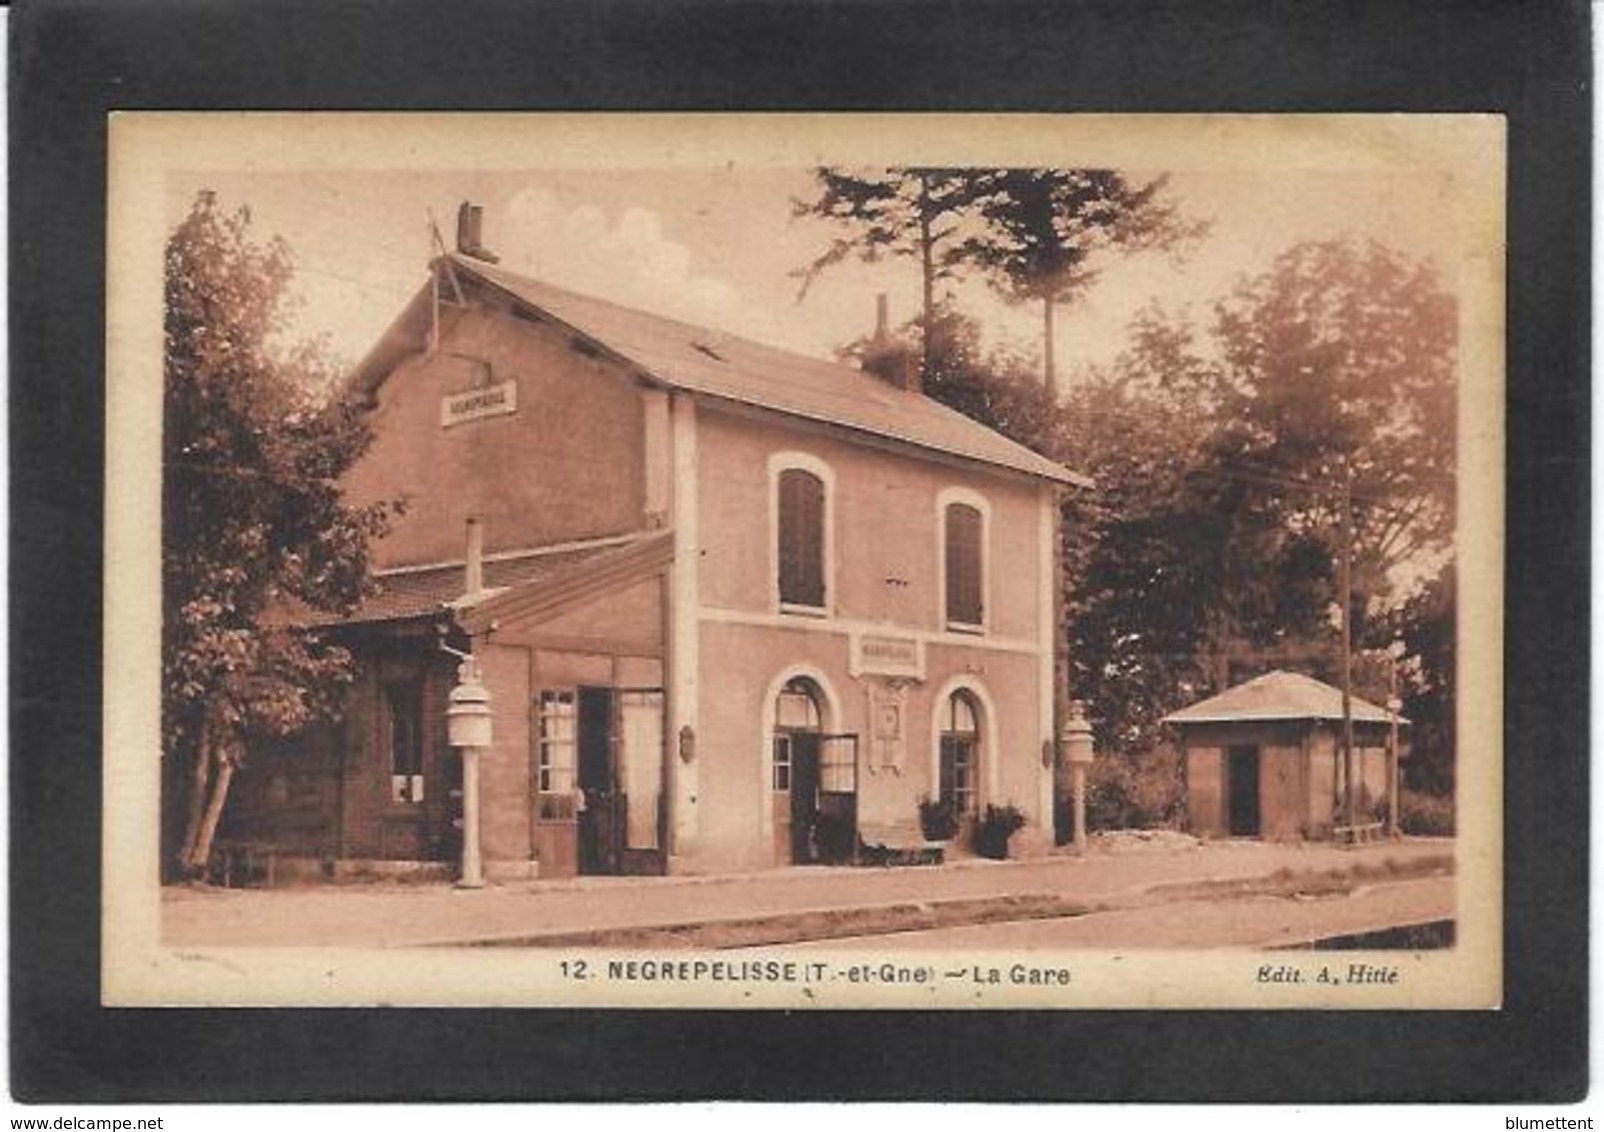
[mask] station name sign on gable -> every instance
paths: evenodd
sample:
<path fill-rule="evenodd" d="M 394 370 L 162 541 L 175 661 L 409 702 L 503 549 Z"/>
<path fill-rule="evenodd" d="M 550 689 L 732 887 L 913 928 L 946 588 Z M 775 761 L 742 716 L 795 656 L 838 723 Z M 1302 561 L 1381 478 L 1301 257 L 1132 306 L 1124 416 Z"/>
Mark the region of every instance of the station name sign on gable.
<path fill-rule="evenodd" d="M 517 408 L 517 384 L 514 379 L 459 393 L 447 394 L 441 401 L 441 426 L 445 428 L 481 418 L 514 413 Z"/>

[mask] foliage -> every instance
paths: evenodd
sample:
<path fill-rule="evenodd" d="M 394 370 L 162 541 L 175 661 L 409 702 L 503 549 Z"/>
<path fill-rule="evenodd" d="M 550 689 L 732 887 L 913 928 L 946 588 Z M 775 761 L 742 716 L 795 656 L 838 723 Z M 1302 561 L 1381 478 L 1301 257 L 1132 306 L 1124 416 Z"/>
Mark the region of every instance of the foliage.
<path fill-rule="evenodd" d="M 289 601 L 314 610 L 344 611 L 361 598 L 366 580 L 366 541 L 384 531 L 386 508 L 349 509 L 341 501 L 337 479 L 367 444 L 368 433 L 356 410 L 321 393 L 332 387 L 334 367 L 319 344 L 282 347 L 292 260 L 283 241 L 253 242 L 247 209 L 226 215 L 211 192 L 201 194 L 166 246 L 163 523 L 163 737 L 165 757 L 191 770 L 182 864 L 190 873 L 202 870 L 234 767 L 241 761 L 246 733 L 286 734 L 334 714 L 351 664 L 346 651 L 319 636 L 275 625 L 265 616 L 274 601 Z"/>
<path fill-rule="evenodd" d="M 922 835 L 928 841 L 948 841 L 956 837 L 959 826 L 959 816 L 954 804 L 948 800 L 924 798 L 919 801 L 919 816 Z"/>
<path fill-rule="evenodd" d="M 824 166 L 815 171 L 820 193 L 813 201 L 794 201 L 793 215 L 819 218 L 846 232 L 799 272 L 803 294 L 822 271 L 851 257 L 873 262 L 886 255 L 919 258 L 923 289 L 922 322 L 928 329 L 924 370 L 928 381 L 941 328 L 935 322 L 938 283 L 970 268 L 989 277 L 1011 301 L 1043 301 L 1046 320 L 1047 387 L 1053 388 L 1052 305 L 1073 299 L 1095 280 L 1098 262 L 1109 253 L 1175 247 L 1202 234 L 1204 226 L 1181 219 L 1175 205 L 1164 198 L 1164 178 L 1136 184 L 1116 170 L 1021 168 L 1006 169 L 905 167 L 854 173 Z"/>
<path fill-rule="evenodd" d="M 1427 793 L 1406 788 L 1400 791 L 1399 822 L 1403 833 L 1415 836 L 1453 836 L 1455 829 L 1455 809 L 1453 796 Z"/>
<path fill-rule="evenodd" d="M 1261 497 L 1293 531 L 1334 530 L 1338 485 L 1345 470 L 1351 476 L 1354 501 L 1356 584 L 1364 600 L 1388 597 L 1392 571 L 1405 561 L 1442 552 L 1451 540 L 1455 433 L 1454 384 L 1457 306 L 1428 265 L 1412 263 L 1381 244 L 1331 241 L 1298 244 L 1278 257 L 1268 272 L 1246 282 L 1218 308 L 1215 339 L 1223 355 L 1221 412 L 1234 425 L 1216 441 L 1215 457 L 1265 480 Z"/>
<path fill-rule="evenodd" d="M 935 322 L 938 283 L 950 277 L 961 263 L 953 253 L 956 238 L 973 219 L 980 176 L 973 170 L 954 168 L 908 167 L 850 172 L 822 166 L 815 171 L 820 193 L 814 201 L 793 201 L 793 216 L 823 219 L 846 233 L 835 238 L 827 250 L 793 274 L 802 280 L 799 300 L 823 270 L 853 257 L 872 263 L 885 256 L 918 258 L 922 282 L 922 324 L 931 330 L 924 342 L 932 349 L 937 341 Z M 932 362 L 928 348 L 921 362 L 927 374 Z"/>
<path fill-rule="evenodd" d="M 921 258 L 929 283 L 950 276 L 959 262 L 949 248 L 975 206 L 978 183 L 976 171 L 958 168 L 906 167 L 852 172 L 822 166 L 814 171 L 820 194 L 813 201 L 793 201 L 793 216 L 809 216 L 828 221 L 845 230 L 822 255 L 792 275 L 801 279 L 803 295 L 822 271 L 854 256 L 873 263 L 886 256 Z"/>
<path fill-rule="evenodd" d="M 1138 750 L 1156 741 L 1156 721 L 1170 709 L 1277 666 L 1333 680 L 1339 651 L 1337 570 L 1343 479 L 1352 475 L 1354 645 L 1373 649 L 1389 643 L 1404 596 L 1449 561 L 1452 531 L 1454 304 L 1429 269 L 1378 245 L 1338 241 L 1298 244 L 1219 303 L 1206 329 L 1149 310 L 1133 329 L 1131 348 L 1108 371 L 1090 373 L 1068 399 L 1073 463 L 1098 481 L 1096 495 L 1072 500 L 1066 515 L 1084 536 L 1071 556 L 1070 614 L 1075 694 L 1087 700 L 1102 744 Z"/>
<path fill-rule="evenodd" d="M 1179 753 L 1170 747 L 1163 746 L 1134 757 L 1103 755 L 1094 759 L 1087 772 L 1087 826 L 1095 830 L 1174 828 L 1181 823 L 1184 804 L 1183 780 Z"/>
<path fill-rule="evenodd" d="M 1043 303 L 1046 386 L 1055 388 L 1053 306 L 1075 299 L 1095 281 L 1101 261 L 1113 253 L 1126 254 L 1147 250 L 1174 250 L 1204 235 L 1206 225 L 1183 219 L 1176 204 L 1165 196 L 1166 177 L 1138 184 L 1118 170 L 1017 168 L 987 173 L 976 187 L 981 227 L 952 248 L 951 258 L 979 267 L 1009 301 Z"/>
<path fill-rule="evenodd" d="M 1044 455 L 1061 459 L 1065 453 L 1064 413 L 1059 403 L 1030 373 L 1024 361 L 998 351 L 982 352 L 979 322 L 950 304 L 939 304 L 931 322 L 934 329 L 922 387 L 924 394 Z M 867 367 L 892 370 L 925 355 L 923 321 L 915 318 L 896 330 L 887 342 L 855 341 L 838 352 L 843 358 L 861 358 Z"/>
<path fill-rule="evenodd" d="M 1401 692 L 1417 757 L 1405 762 L 1411 784 L 1448 789 L 1453 781 L 1453 531 L 1455 303 L 1431 269 L 1379 244 L 1337 240 L 1298 243 L 1219 300 L 1210 318 L 1196 322 L 1150 307 L 1131 326 L 1129 346 L 1112 365 L 1082 373 L 1061 402 L 1032 378 L 1020 360 L 980 351 L 978 324 L 947 305 L 902 329 L 892 345 L 906 358 L 929 342 L 924 389 L 931 397 L 1094 479 L 1096 489 L 1068 491 L 1063 507 L 1064 605 L 1070 649 L 1072 695 L 1086 701 L 1100 750 L 1126 752 L 1151 750 L 1161 739 L 1160 719 L 1178 707 L 1279 666 L 1335 683 L 1340 666 L 1339 570 L 1344 483 L 1350 491 L 1355 689 L 1379 703 L 1389 695 L 1384 665 L 1366 664 L 1367 653 L 1403 641 Z M 945 248 L 951 266 L 976 253 L 966 236 Z M 969 184 L 969 207 L 986 208 L 984 185 Z"/>
<path fill-rule="evenodd" d="M 1402 714 L 1411 721 L 1408 731 L 1410 757 L 1402 761 L 1402 772 L 1408 786 L 1430 793 L 1452 793 L 1456 780 L 1455 687 L 1456 652 L 1456 572 L 1451 562 L 1391 615 L 1388 627 L 1393 638 L 1403 642 L 1405 661 L 1402 685 Z"/>
<path fill-rule="evenodd" d="M 988 804 L 981 819 L 977 822 L 974 830 L 973 843 L 975 851 L 980 856 L 999 860 L 1007 858 L 1009 839 L 1026 823 L 1023 814 L 1011 804 L 1000 806 Z"/>

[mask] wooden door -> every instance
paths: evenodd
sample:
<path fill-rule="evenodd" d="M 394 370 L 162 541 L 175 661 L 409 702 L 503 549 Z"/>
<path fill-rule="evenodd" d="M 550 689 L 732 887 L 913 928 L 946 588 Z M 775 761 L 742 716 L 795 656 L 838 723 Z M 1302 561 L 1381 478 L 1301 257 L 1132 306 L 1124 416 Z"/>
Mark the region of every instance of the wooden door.
<path fill-rule="evenodd" d="M 790 735 L 790 816 L 792 863 L 797 864 L 815 863 L 818 859 L 815 830 L 819 807 L 820 767 L 820 734 L 812 732 L 795 732 Z"/>
<path fill-rule="evenodd" d="M 858 855 L 858 747 L 856 734 L 838 734 L 820 736 L 818 809 L 814 825 L 814 841 L 820 862 L 831 864 L 856 862 Z"/>
<path fill-rule="evenodd" d="M 1229 748 L 1227 772 L 1228 812 L 1228 827 L 1232 836 L 1259 836 L 1261 828 L 1260 785 L 1260 754 L 1258 746 L 1234 746 Z"/>
<path fill-rule="evenodd" d="M 662 688 L 620 688 L 615 689 L 616 788 L 613 794 L 620 840 L 619 871 L 634 875 L 661 875 L 666 872 L 667 787 L 664 718 L 664 696 Z"/>
<path fill-rule="evenodd" d="M 579 872 L 586 874 L 613 874 L 618 872 L 622 844 L 618 781 L 614 735 L 615 704 L 613 691 L 607 688 L 581 687 L 578 691 L 577 717 L 578 784 L 583 796 L 583 809 L 578 816 Z"/>

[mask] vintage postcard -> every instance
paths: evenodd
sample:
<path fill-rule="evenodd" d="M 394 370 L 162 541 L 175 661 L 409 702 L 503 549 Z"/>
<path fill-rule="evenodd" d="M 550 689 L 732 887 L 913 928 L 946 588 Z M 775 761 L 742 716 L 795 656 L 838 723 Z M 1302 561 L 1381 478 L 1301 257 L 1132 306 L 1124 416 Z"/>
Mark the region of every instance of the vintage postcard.
<path fill-rule="evenodd" d="M 1494 1009 L 1502 1003 L 1504 120 L 1476 115 L 293 114 L 116 113 L 110 135 L 103 1001 L 107 1004 L 867 1008 Z"/>

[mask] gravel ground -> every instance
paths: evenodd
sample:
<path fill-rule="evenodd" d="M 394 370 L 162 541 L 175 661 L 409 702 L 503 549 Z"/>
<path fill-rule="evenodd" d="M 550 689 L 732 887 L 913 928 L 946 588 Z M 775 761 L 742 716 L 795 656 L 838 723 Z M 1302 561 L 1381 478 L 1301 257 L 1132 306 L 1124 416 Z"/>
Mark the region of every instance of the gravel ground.
<path fill-rule="evenodd" d="M 1147 846 L 1140 851 L 1093 851 L 1084 857 L 1059 855 L 1019 862 L 972 861 L 932 868 L 864 869 L 787 869 L 717 877 L 605 878 L 516 883 L 465 892 L 445 885 L 371 885 L 232 891 L 178 886 L 162 892 L 162 938 L 175 947 L 280 946 L 391 946 L 487 942 L 561 933 L 665 927 L 716 920 L 747 919 L 881 908 L 895 904 L 1030 897 L 1094 904 L 1153 890 L 1160 901 L 1196 900 L 1183 886 L 1196 883 L 1352 873 L 1378 877 L 1450 865 L 1453 842 L 1435 839 L 1410 839 L 1346 850 L 1330 846 L 1216 842 L 1176 846 Z"/>

